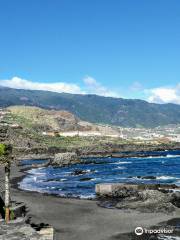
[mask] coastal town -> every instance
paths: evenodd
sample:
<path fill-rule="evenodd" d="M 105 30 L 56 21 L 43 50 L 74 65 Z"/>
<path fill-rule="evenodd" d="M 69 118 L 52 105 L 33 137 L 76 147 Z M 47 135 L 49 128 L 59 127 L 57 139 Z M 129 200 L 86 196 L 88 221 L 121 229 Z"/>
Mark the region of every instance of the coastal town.
<path fill-rule="evenodd" d="M 151 141 L 155 142 L 157 141 L 168 142 L 172 141 L 173 142 L 180 142 L 180 124 L 174 124 L 152 128 L 128 128 L 99 124 L 94 124 L 86 122 L 80 121 L 80 124 L 85 128 L 82 130 L 62 130 L 54 128 L 50 131 L 40 131 L 40 134 L 46 136 L 57 136 L 57 135 L 65 137 L 72 137 L 76 136 L 83 137 L 94 137 L 92 136 L 100 137 L 119 138 L 119 139 L 139 141 L 149 142 Z M 13 129 L 23 129 L 22 125 L 16 122 L 14 122 L 10 110 L 6 109 L 0 108 L 0 122 L 1 126 L 9 126 Z"/>

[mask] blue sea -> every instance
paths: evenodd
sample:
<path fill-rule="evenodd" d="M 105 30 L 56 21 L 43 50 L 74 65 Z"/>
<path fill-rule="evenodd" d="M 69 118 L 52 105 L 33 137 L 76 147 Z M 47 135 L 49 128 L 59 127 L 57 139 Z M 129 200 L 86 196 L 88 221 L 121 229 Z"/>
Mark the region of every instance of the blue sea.
<path fill-rule="evenodd" d="M 58 195 L 62 197 L 69 197 L 89 199 L 95 198 L 95 184 L 100 183 L 163 183 L 180 185 L 180 151 L 165 151 L 159 152 L 148 153 L 149 157 L 117 158 L 83 158 L 85 164 L 78 164 L 62 168 L 46 167 L 33 168 L 27 171 L 27 175 L 25 177 L 19 184 L 20 189 Z M 35 163 L 39 164 L 44 162 L 44 160 L 25 160 L 21 162 L 24 165 L 30 166 Z"/>

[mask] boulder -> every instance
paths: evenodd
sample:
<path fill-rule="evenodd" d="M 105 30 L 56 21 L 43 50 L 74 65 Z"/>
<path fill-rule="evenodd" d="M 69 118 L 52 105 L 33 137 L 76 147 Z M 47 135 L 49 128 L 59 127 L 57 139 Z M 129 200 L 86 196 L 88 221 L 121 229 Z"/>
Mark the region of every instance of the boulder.
<path fill-rule="evenodd" d="M 61 167 L 73 164 L 80 163 L 80 159 L 79 161 L 77 154 L 74 152 L 68 152 L 64 153 L 61 153 L 55 154 L 54 159 L 52 159 L 50 163 L 51 165 Z"/>

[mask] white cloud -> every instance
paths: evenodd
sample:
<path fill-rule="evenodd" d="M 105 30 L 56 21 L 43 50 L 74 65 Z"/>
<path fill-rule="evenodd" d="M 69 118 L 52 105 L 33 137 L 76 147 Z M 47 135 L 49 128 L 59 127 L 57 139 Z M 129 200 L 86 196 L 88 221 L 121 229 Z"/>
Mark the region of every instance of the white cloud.
<path fill-rule="evenodd" d="M 56 92 L 60 93 L 64 92 L 78 94 L 96 94 L 101 96 L 120 97 L 118 93 L 109 89 L 96 81 L 96 79 L 90 76 L 86 76 L 83 80 L 84 85 L 80 86 L 78 84 L 61 82 L 51 83 L 47 83 L 35 82 L 17 77 L 13 77 L 12 79 L 6 80 L 0 80 L 0 86 L 2 86 L 19 89 L 42 90 Z M 150 89 L 146 89 L 144 90 L 142 85 L 138 82 L 134 82 L 130 88 L 132 92 L 133 91 L 139 94 L 138 98 L 146 99 L 150 102 L 159 103 L 173 103 L 180 104 L 180 83 L 175 86 L 169 86 L 161 87 Z M 132 94 L 128 97 L 132 99 Z"/>
<path fill-rule="evenodd" d="M 112 91 L 106 87 L 105 87 L 98 82 L 93 77 L 87 76 L 83 79 L 83 80 L 86 86 L 87 93 L 101 95 L 99 96 L 114 97 L 120 97 L 119 94 L 113 91 Z"/>
<path fill-rule="evenodd" d="M 149 95 L 148 100 L 149 102 L 160 103 L 173 103 L 180 104 L 180 84 L 176 85 L 178 86 L 170 87 L 162 87 L 146 90 L 146 93 Z"/>
<path fill-rule="evenodd" d="M 61 82 L 51 83 L 47 83 L 33 82 L 28 80 L 22 79 L 18 77 L 14 77 L 10 80 L 0 80 L 0 85 L 2 86 L 14 88 L 19 89 L 39 90 L 43 90 L 57 92 L 62 93 L 60 92 L 75 93 L 79 93 L 83 94 L 84 93 L 78 85 L 74 84 Z"/>
<path fill-rule="evenodd" d="M 85 84 L 91 86 L 97 86 L 98 85 L 97 81 L 93 78 L 89 76 L 87 76 L 83 79 Z"/>
<path fill-rule="evenodd" d="M 19 89 L 40 90 L 50 91 L 55 92 L 62 93 L 62 92 L 78 94 L 95 94 L 103 96 L 119 97 L 120 96 L 116 93 L 110 90 L 99 83 L 93 78 L 89 76 L 88 76 L 83 79 L 84 86 L 80 87 L 79 85 L 72 83 L 59 82 L 53 83 L 49 83 L 35 82 L 17 77 L 13 77 L 12 79 L 8 80 L 0 80 L 0 86 L 8 87 L 13 88 Z"/>

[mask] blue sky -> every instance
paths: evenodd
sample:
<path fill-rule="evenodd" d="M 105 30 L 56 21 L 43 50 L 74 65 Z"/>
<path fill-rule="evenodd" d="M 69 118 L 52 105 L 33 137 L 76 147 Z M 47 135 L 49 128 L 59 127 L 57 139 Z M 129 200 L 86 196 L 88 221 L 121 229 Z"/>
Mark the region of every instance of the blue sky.
<path fill-rule="evenodd" d="M 180 0 L 174 0 L 80 0 L 32 0 L 28 1 L 20 0 L 0 0 L 0 85 L 19 88 L 52 90 L 53 91 L 79 93 L 93 93 L 108 96 L 145 99 L 154 102 L 171 102 L 180 103 L 180 13 Z"/>

